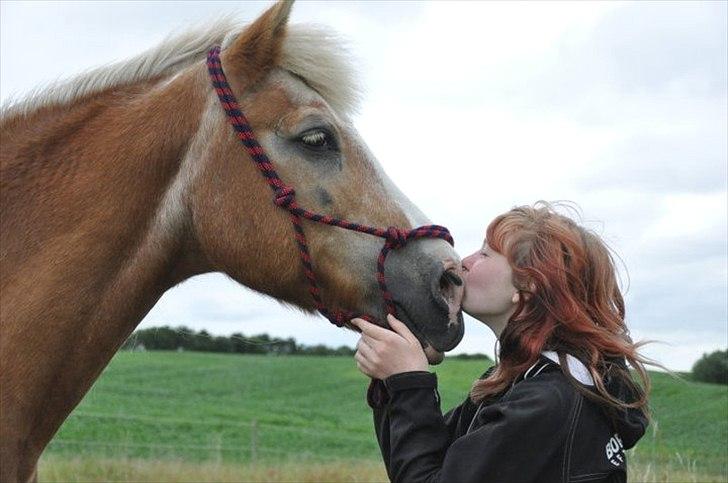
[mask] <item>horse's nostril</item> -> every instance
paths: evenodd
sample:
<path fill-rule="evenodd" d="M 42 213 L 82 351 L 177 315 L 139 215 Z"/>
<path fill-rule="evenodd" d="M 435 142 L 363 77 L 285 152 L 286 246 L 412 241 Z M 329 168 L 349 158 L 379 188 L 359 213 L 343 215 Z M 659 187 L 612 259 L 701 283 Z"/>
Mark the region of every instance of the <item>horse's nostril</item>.
<path fill-rule="evenodd" d="M 446 270 L 443 274 L 441 278 L 441 286 L 444 284 L 450 283 L 454 285 L 459 286 L 463 285 L 463 281 L 454 271 L 450 270 Z"/>
<path fill-rule="evenodd" d="M 447 269 L 442 272 L 439 281 L 439 286 L 440 292 L 448 304 L 454 303 L 458 293 L 463 285 L 463 281 L 462 280 L 453 269 Z"/>

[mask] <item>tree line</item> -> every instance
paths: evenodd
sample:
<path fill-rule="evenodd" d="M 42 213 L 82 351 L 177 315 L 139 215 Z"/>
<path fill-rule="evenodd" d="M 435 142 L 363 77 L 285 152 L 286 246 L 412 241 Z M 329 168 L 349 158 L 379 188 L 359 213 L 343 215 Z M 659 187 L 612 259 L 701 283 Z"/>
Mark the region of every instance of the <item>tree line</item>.
<path fill-rule="evenodd" d="M 330 347 L 323 344 L 307 345 L 299 343 L 293 338 L 282 338 L 272 337 L 265 333 L 251 336 L 246 336 L 241 333 L 234 333 L 229 336 L 214 336 L 205 330 L 195 331 L 184 326 L 175 327 L 165 326 L 136 330 L 122 345 L 122 350 L 170 350 L 227 353 L 251 354 L 290 355 L 341 356 L 353 356 L 356 350 L 344 345 L 336 347 Z M 451 357 L 457 359 L 490 359 L 484 354 L 459 354 Z"/>
<path fill-rule="evenodd" d="M 353 356 L 356 350 L 344 345 L 334 348 L 321 344 L 310 346 L 298 343 L 294 338 L 282 338 L 272 337 L 267 334 L 246 336 L 241 333 L 234 333 L 229 336 L 215 336 L 204 330 L 198 332 L 183 326 L 173 328 L 169 326 L 136 330 L 122 346 L 122 350 L 182 350 L 206 352 L 250 354 L 297 355 Z"/>
<path fill-rule="evenodd" d="M 692 369 L 692 375 L 694 380 L 705 382 L 724 384 L 728 384 L 728 350 L 719 351 L 708 354 L 704 353 L 701 359 L 696 362 Z"/>

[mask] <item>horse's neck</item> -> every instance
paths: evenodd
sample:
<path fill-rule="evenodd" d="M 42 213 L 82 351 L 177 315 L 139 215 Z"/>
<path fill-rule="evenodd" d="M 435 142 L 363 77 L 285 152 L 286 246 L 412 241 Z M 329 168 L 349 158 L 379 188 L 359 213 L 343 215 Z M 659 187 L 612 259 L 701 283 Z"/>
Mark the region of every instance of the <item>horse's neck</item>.
<path fill-rule="evenodd" d="M 93 382 L 120 345 L 167 288 L 197 271 L 184 256 L 187 241 L 166 206 L 190 143 L 198 127 L 207 95 L 200 83 L 202 68 L 161 87 L 151 84 L 108 91 L 70 107 L 45 109 L 34 116 L 4 123 L 2 162 L 2 246 L 0 253 L 2 267 L 0 317 L 3 326 L 0 340 L 2 425 L 7 429 L 11 417 L 17 431 L 43 447 Z"/>

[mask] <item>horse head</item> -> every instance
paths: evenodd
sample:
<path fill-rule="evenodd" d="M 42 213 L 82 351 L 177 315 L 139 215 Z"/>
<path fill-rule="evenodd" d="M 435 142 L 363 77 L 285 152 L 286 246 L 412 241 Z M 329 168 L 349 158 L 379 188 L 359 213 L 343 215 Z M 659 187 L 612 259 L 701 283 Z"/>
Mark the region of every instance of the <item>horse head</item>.
<path fill-rule="evenodd" d="M 246 28 L 225 40 L 220 57 L 227 79 L 256 136 L 284 183 L 295 188 L 297 204 L 313 212 L 375 227 L 397 227 L 406 230 L 428 223 L 426 217 L 393 185 L 350 121 L 358 96 L 354 74 L 334 35 L 311 27 L 288 26 L 291 2 L 278 2 Z M 189 222 L 199 255 L 209 264 L 209 269 L 224 272 L 238 282 L 277 299 L 311 312 L 314 308 L 303 271 L 289 213 L 274 204 L 272 193 L 242 147 L 211 87 L 199 129 L 187 156 L 197 166 L 188 190 Z M 462 337 L 460 258 L 445 240 L 415 240 L 388 255 L 384 271 L 398 315 L 421 341 L 431 362 L 440 362 L 443 352 L 452 349 Z M 303 220 L 303 225 L 323 303 L 333 309 L 368 314 L 380 321 L 385 321 L 385 306 L 377 285 L 376 261 L 383 242 L 381 238 Z"/>

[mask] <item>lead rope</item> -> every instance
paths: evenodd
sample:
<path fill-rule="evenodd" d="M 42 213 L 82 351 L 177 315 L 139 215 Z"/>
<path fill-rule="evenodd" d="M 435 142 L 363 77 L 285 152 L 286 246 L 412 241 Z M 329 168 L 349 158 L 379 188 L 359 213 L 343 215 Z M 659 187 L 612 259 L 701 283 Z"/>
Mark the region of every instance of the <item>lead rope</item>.
<path fill-rule="evenodd" d="M 393 226 L 385 229 L 358 224 L 311 212 L 299 206 L 297 202 L 294 189 L 281 180 L 266 153 L 255 137 L 252 129 L 226 79 L 220 60 L 220 46 L 215 46 L 208 52 L 207 63 L 210 78 L 221 103 L 239 139 L 274 193 L 274 203 L 289 212 L 306 277 L 309 283 L 309 291 L 318 311 L 331 322 L 340 327 L 356 316 L 374 323 L 374 318 L 366 314 L 358 314 L 343 310 L 330 310 L 323 304 L 313 268 L 305 234 L 302 227 L 301 217 L 312 221 L 372 235 L 386 239 L 377 260 L 377 279 L 388 314 L 396 316 L 396 309 L 384 275 L 384 266 L 387 255 L 391 250 L 403 247 L 412 239 L 425 238 L 441 238 L 454 246 L 454 241 L 447 228 L 437 225 L 427 225 L 407 231 Z"/>

